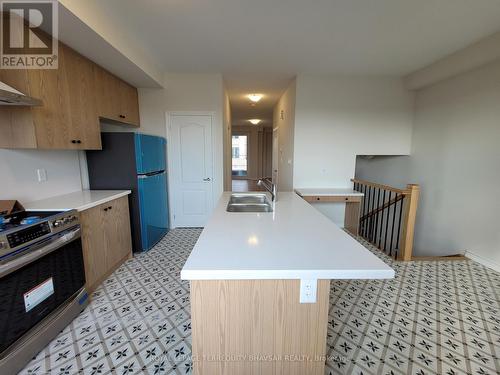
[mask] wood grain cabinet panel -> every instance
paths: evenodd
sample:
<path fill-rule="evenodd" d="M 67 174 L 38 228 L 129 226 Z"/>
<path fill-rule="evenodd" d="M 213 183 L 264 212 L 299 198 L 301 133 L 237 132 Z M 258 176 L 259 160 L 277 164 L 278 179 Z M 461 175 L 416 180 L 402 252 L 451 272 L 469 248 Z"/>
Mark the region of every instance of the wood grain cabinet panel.
<path fill-rule="evenodd" d="M 97 89 L 96 93 L 98 104 L 98 113 L 101 118 L 134 126 L 139 126 L 139 119 L 138 98 L 137 89 L 118 78 L 95 64 L 94 69 L 95 85 Z"/>
<path fill-rule="evenodd" d="M 267 375 L 324 375 L 330 285 L 330 280 L 318 280 L 316 303 L 304 304 L 299 303 L 300 289 L 300 280 L 191 280 L 190 287 L 192 338 L 192 350 L 195 375 L 223 375 L 244 374 Z"/>
<path fill-rule="evenodd" d="M 34 124 L 31 109 L 11 106 L 0 106 L 0 147 L 5 148 L 36 148 L 36 138 Z M 0 69 L 0 80 L 10 86 L 15 88 L 24 93 L 30 95 L 29 79 L 27 70 L 4 70 Z"/>
<path fill-rule="evenodd" d="M 128 204 L 128 198 L 125 196 L 86 210 L 82 211 L 80 216 L 82 231 L 82 240 L 86 279 L 86 286 L 88 291 L 92 291 L 126 260 L 132 253 L 130 223 Z"/>
<path fill-rule="evenodd" d="M 72 144 L 70 140 L 72 135 L 70 111 L 69 107 L 70 103 L 69 97 L 70 93 L 67 78 L 65 72 L 66 67 L 65 54 L 61 47 L 58 62 L 58 69 L 36 69 L 28 70 L 29 81 L 30 85 L 30 95 L 41 100 L 43 105 L 31 108 L 35 129 L 38 148 L 47 149 L 55 149 L 76 148 L 76 144 Z"/>
<path fill-rule="evenodd" d="M 126 123 L 135 126 L 140 126 L 139 110 L 138 97 L 138 93 L 136 88 L 124 82 L 122 82 L 120 91 L 121 95 L 121 100 L 122 112 L 125 117 L 121 120 Z"/>
<path fill-rule="evenodd" d="M 80 217 L 82 236 L 82 242 L 86 282 L 86 286 L 89 291 L 93 290 L 98 284 L 107 271 L 106 255 L 105 219 L 104 212 L 101 206 L 97 206 L 80 212 Z"/>
<path fill-rule="evenodd" d="M 24 93 L 41 100 L 43 104 L 39 106 L 31 107 L 1 108 L 1 117 L 0 132 L 3 136 L 0 146 L 7 148 L 71 149 L 101 149 L 100 128 L 97 111 L 93 74 L 93 63 L 60 42 L 59 46 L 58 69 L 41 69 L 1 71 L 1 80 Z"/>
<path fill-rule="evenodd" d="M 119 94 L 120 92 L 120 80 L 110 73 L 98 66 L 94 64 L 94 75 L 96 91 L 95 94 L 97 98 L 98 108 L 98 116 L 102 118 L 114 121 L 121 121 L 119 116 L 121 111 L 120 98 Z"/>
<path fill-rule="evenodd" d="M 65 65 L 65 72 L 69 93 L 69 105 L 71 129 L 70 138 L 71 143 L 73 139 L 81 142 L 76 143 L 76 148 L 83 149 L 101 149 L 100 125 L 98 117 L 98 112 L 95 91 L 93 72 L 93 68 L 94 64 L 68 47 L 62 49 L 64 55 Z"/>
<path fill-rule="evenodd" d="M 30 107 L 0 107 L 0 147 L 5 148 L 74 149 L 94 150 L 102 148 L 101 143 L 99 117 L 119 123 L 139 127 L 138 93 L 136 88 L 126 83 L 63 44 L 59 43 L 58 69 L 0 70 L 0 80 L 26 94 L 39 99 L 44 103 L 40 106 Z"/>
<path fill-rule="evenodd" d="M 107 243 L 106 256 L 106 261 L 110 268 L 116 268 L 122 263 L 124 258 L 130 256 L 132 247 L 129 214 L 128 197 L 122 197 L 111 202 L 107 205 L 105 213 L 106 218 L 105 225 L 106 245 Z"/>

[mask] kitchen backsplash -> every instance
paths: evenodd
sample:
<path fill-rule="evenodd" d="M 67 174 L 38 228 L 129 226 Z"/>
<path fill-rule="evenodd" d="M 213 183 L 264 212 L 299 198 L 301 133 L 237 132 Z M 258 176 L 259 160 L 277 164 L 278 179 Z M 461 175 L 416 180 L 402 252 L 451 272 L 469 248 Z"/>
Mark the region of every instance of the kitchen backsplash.
<path fill-rule="evenodd" d="M 0 199 L 17 199 L 22 203 L 80 190 L 82 189 L 82 179 L 80 169 L 80 151 L 69 150 L 61 151 L 27 150 L 12 150 L 0 149 Z M 39 182 L 39 174 L 41 179 L 46 181 Z"/>

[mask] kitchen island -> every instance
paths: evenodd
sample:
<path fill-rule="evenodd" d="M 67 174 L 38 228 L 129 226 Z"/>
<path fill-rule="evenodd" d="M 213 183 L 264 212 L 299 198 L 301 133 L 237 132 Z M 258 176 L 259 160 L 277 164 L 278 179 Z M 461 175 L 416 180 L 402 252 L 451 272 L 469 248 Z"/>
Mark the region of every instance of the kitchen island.
<path fill-rule="evenodd" d="M 181 272 L 181 279 L 190 280 L 191 292 L 192 347 L 195 374 L 322 374 L 324 370 L 328 316 L 330 279 L 381 279 L 394 277 L 393 270 L 349 235 L 294 193 L 280 193 L 272 213 L 227 212 L 226 207 L 232 193 L 224 193 Z"/>

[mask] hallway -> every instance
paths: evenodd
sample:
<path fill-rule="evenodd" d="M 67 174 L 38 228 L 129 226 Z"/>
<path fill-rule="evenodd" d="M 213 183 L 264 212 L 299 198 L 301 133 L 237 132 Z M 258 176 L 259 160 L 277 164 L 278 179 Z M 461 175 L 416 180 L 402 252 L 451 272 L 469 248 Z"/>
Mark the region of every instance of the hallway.
<path fill-rule="evenodd" d="M 239 192 L 260 191 L 265 191 L 265 189 L 257 185 L 257 180 L 249 180 L 237 179 L 233 179 L 232 182 L 232 191 L 235 192 Z"/>

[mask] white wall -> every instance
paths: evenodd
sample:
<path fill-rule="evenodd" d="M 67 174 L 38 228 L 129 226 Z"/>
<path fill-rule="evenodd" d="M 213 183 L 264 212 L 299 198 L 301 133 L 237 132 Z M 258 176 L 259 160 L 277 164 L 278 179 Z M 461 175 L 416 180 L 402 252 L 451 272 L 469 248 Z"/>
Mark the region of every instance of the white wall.
<path fill-rule="evenodd" d="M 278 171 L 277 182 L 279 191 L 293 191 L 293 186 L 294 172 L 293 168 L 294 158 L 294 135 L 296 92 L 296 81 L 294 80 L 280 98 L 273 111 L 273 128 L 277 129 L 278 135 L 277 165 Z M 275 165 L 275 160 L 272 164 Z"/>
<path fill-rule="evenodd" d="M 404 155 L 410 153 L 414 94 L 405 90 L 400 79 L 394 78 L 325 77 L 321 76 L 299 75 L 297 79 L 295 122 L 293 183 L 294 187 L 352 187 L 350 179 L 354 177 L 356 155 L 363 154 Z"/>
<path fill-rule="evenodd" d="M 415 244 L 415 255 L 447 255 L 467 251 L 471 252 L 471 256 L 500 269 L 500 232 L 498 223 L 500 175 L 499 171 L 500 161 L 500 79 L 500 60 L 482 68 L 447 80 L 417 92 L 416 109 L 412 153 L 411 157 L 358 160 L 357 177 L 390 184 L 421 183 L 421 195 L 417 218 Z"/>
<path fill-rule="evenodd" d="M 164 85 L 165 89 L 139 89 L 139 99 L 141 126 L 137 131 L 148 134 L 167 137 L 167 148 L 169 141 L 166 130 L 166 113 L 170 111 L 174 112 L 180 111 L 214 112 L 214 120 L 212 132 L 214 141 L 214 174 L 213 179 L 214 183 L 213 196 L 214 203 L 216 203 L 222 193 L 224 176 L 223 170 L 223 88 L 222 75 L 218 74 L 165 74 Z M 176 197 L 170 194 L 170 199 L 176 199 Z"/>
<path fill-rule="evenodd" d="M 0 149 L 0 174 L 1 178 L 0 191 L 0 199 L 17 199 L 22 203 L 76 191 L 83 189 L 80 174 L 79 151 L 73 151 L 12 150 Z M 45 169 L 47 173 L 47 181 L 39 183 L 37 179 L 37 169 Z"/>
<path fill-rule="evenodd" d="M 98 0 L 59 0 L 60 26 L 69 33 L 60 36 L 65 39 L 71 39 L 66 42 L 81 50 L 85 43 L 96 38 L 94 33 L 103 39 L 119 52 L 128 62 L 116 59 L 114 63 L 119 66 L 109 70 L 128 71 L 137 76 L 137 68 L 141 70 L 150 78 L 141 78 L 142 83 L 154 84 L 146 87 L 155 87 L 162 79 L 162 71 L 146 48 L 126 26 L 126 20 L 116 17 L 111 5 Z M 91 33 L 85 28 L 83 32 L 78 33 L 74 30 L 81 30 L 81 26 L 71 17 L 67 15 L 67 11 L 71 12 L 92 31 Z M 104 51 L 100 50 L 100 54 L 112 58 L 116 58 L 114 51 L 108 50 Z M 136 67 L 132 70 L 127 62 L 133 63 Z M 106 65 L 110 61 L 102 60 L 101 64 Z M 129 77 L 122 78 L 128 80 L 134 77 Z M 96 61 L 102 59 L 97 56 Z"/>
<path fill-rule="evenodd" d="M 224 88 L 223 93 L 223 139 L 224 167 L 224 191 L 232 191 L 232 140 L 231 132 L 232 134 L 231 107 L 229 97 L 227 92 Z"/>
<path fill-rule="evenodd" d="M 310 187 L 315 188 L 327 187 L 352 188 L 351 180 L 355 175 L 356 155 L 404 155 L 410 153 L 413 113 L 414 95 L 405 89 L 401 79 L 388 77 L 331 77 L 308 75 L 298 75 L 297 82 L 295 112 L 293 187 L 298 188 Z M 338 225 L 343 227 L 344 219 L 345 205 L 341 203 L 315 203 L 314 206 Z"/>

